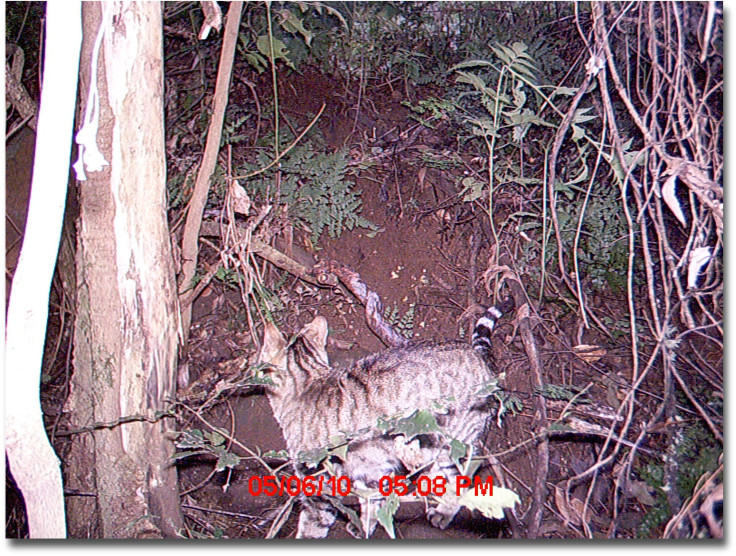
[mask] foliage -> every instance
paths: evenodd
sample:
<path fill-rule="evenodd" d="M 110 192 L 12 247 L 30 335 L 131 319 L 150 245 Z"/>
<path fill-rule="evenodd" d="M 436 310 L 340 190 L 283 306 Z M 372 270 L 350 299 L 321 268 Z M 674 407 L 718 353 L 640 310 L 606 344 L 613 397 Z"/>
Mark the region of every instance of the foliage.
<path fill-rule="evenodd" d="M 395 304 L 391 309 L 387 308 L 384 311 L 384 320 L 408 339 L 413 336 L 414 320 L 414 314 L 415 304 L 411 304 L 408 310 L 401 317 L 399 314 L 399 310 L 398 305 Z"/>
<path fill-rule="evenodd" d="M 219 472 L 229 468 L 233 468 L 240 463 L 241 458 L 231 453 L 226 444 L 226 439 L 223 435 L 216 431 L 203 431 L 199 429 L 193 429 L 182 431 L 178 436 L 175 442 L 176 447 L 185 451 L 179 452 L 172 458 L 178 460 L 198 455 L 214 455 L 217 459 L 215 467 L 215 471 Z"/>
<path fill-rule="evenodd" d="M 348 180 L 349 160 L 345 148 L 330 155 L 317 151 L 313 143 L 308 140 L 295 147 L 283 157 L 277 169 L 267 170 L 249 181 L 250 188 L 265 199 L 287 208 L 290 217 L 310 233 L 313 243 L 317 241 L 325 229 L 332 238 L 340 237 L 343 230 L 360 227 L 375 231 L 377 227 L 361 215 L 362 203 L 360 195 Z M 239 173 L 246 174 L 269 165 L 271 158 L 267 151 L 261 150 L 254 164 L 244 166 Z M 278 187 L 274 187 L 277 172 L 279 176 Z"/>
<path fill-rule="evenodd" d="M 674 457 L 678 460 L 681 473 L 677 478 L 676 486 L 680 499 L 686 499 L 692 495 L 695 490 L 697 482 L 702 476 L 713 471 L 718 467 L 719 459 L 723 452 L 722 447 L 713 442 L 712 436 L 699 422 L 681 430 L 680 440 L 676 442 L 675 449 L 669 453 L 667 457 Z M 638 471 L 641 478 L 655 494 L 651 508 L 638 527 L 638 537 L 643 538 L 651 538 L 661 526 L 667 522 L 672 515 L 665 492 L 666 486 L 664 463 L 654 460 L 641 466 Z"/>

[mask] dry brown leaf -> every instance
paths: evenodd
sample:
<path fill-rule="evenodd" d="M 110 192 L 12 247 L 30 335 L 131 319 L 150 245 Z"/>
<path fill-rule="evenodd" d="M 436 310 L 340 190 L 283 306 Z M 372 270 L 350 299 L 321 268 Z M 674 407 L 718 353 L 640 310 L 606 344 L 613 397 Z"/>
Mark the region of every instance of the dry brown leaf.
<path fill-rule="evenodd" d="M 579 358 L 588 363 L 594 363 L 598 361 L 607 354 L 607 351 L 599 346 L 593 345 L 580 344 L 573 347 L 573 351 Z"/>
<path fill-rule="evenodd" d="M 237 180 L 233 180 L 230 189 L 230 196 L 232 205 L 231 205 L 234 212 L 247 216 L 249 215 L 251 207 L 251 201 L 245 189 L 239 184 Z"/>
<path fill-rule="evenodd" d="M 565 499 L 565 489 L 555 485 L 555 502 L 558 509 L 564 518 L 565 524 L 570 523 L 576 526 L 582 525 L 582 520 L 580 519 L 580 515 L 575 508 L 570 506 Z"/>
<path fill-rule="evenodd" d="M 655 501 L 649 491 L 649 487 L 646 482 L 634 480 L 629 482 L 628 486 L 629 488 L 629 493 L 637 498 L 640 503 L 649 506 L 654 506 Z"/>
<path fill-rule="evenodd" d="M 424 187 L 425 179 L 427 171 L 427 167 L 421 167 L 418 173 L 418 180 L 420 188 L 420 190 L 424 190 Z"/>

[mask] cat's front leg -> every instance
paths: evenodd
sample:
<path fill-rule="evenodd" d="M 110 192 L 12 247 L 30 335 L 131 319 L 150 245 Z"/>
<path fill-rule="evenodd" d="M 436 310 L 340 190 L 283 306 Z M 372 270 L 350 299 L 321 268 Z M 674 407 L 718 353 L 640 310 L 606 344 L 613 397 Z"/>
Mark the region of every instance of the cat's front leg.
<path fill-rule="evenodd" d="M 442 530 L 446 529 L 450 524 L 461 507 L 457 502 L 455 497 L 448 496 L 441 498 L 437 506 L 428 508 L 426 514 L 432 526 Z M 457 468 L 447 454 L 443 452 L 438 459 L 432 466 L 429 472 L 430 477 L 435 477 L 440 476 L 444 477 L 447 485 L 455 484 L 455 478 L 458 474 Z"/>
<path fill-rule="evenodd" d="M 377 517 L 378 512 L 385 502 L 385 498 L 381 496 L 374 490 L 367 487 L 363 481 L 359 480 L 354 483 L 357 488 L 353 492 L 358 495 L 360 507 L 360 518 L 362 529 L 361 534 L 354 528 L 348 528 L 353 536 L 363 538 L 370 538 L 375 531 L 378 522 Z"/>
<path fill-rule="evenodd" d="M 331 527 L 334 524 L 336 517 L 334 510 L 330 504 L 324 501 L 317 499 L 308 499 L 302 495 L 302 509 L 300 513 L 296 538 L 325 538 L 328 534 Z"/>

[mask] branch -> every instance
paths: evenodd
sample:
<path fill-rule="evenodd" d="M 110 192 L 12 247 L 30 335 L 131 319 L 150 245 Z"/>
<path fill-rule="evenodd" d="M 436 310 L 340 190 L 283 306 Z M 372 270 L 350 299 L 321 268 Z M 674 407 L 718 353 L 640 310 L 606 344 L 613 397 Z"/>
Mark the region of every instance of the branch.
<path fill-rule="evenodd" d="M 340 280 L 358 299 L 366 308 L 366 320 L 369 327 L 384 344 L 392 347 L 405 345 L 409 340 L 397 332 L 384 320 L 382 313 L 382 306 L 378 294 L 370 290 L 360 277 L 358 273 L 343 264 L 336 261 L 328 260 L 308 268 L 292 259 L 259 239 L 252 237 L 248 238 L 246 230 L 241 227 L 231 226 L 236 241 L 248 241 L 248 250 L 280 268 L 311 284 L 321 287 L 337 285 Z M 221 233 L 219 225 L 215 223 L 207 222 L 202 224 L 202 235 L 221 237 Z"/>
<path fill-rule="evenodd" d="M 196 270 L 198 254 L 198 241 L 204 208 L 209 191 L 211 178 L 215 169 L 220 146 L 224 116 L 228 101 L 228 93 L 243 4 L 242 2 L 231 2 L 224 35 L 213 104 L 213 111 L 209 126 L 206 145 L 187 213 L 182 240 L 182 270 L 179 281 L 179 294 L 183 295 L 189 290 Z M 182 326 L 183 336 L 182 343 L 186 345 L 191 321 L 191 305 L 182 308 Z"/>
<path fill-rule="evenodd" d="M 545 502 L 547 495 L 546 485 L 549 467 L 549 442 L 547 437 L 548 421 L 545 398 L 540 394 L 536 394 L 534 402 L 534 414 L 532 431 L 539 439 L 536 449 L 537 455 L 535 474 L 535 482 L 532 494 L 532 501 L 529 511 L 530 518 L 527 524 L 527 538 L 537 538 L 541 525 Z M 530 364 L 532 391 L 539 391 L 546 382 L 540 357 L 535 338 L 533 334 L 534 320 L 533 314 L 522 286 L 518 280 L 510 279 L 506 282 L 511 289 L 515 303 L 519 308 L 517 312 L 518 327 Z M 498 262 L 512 267 L 512 261 L 505 256 Z"/>
<path fill-rule="evenodd" d="M 325 265 L 333 275 L 337 277 L 366 307 L 366 319 L 369 327 L 386 346 L 395 347 L 404 346 L 410 341 L 394 330 L 384 319 L 382 315 L 382 306 L 378 294 L 370 290 L 361 279 L 359 274 L 348 267 L 335 261 L 325 261 Z"/>
<path fill-rule="evenodd" d="M 338 279 L 333 275 L 323 272 L 318 272 L 301 264 L 262 241 L 254 237 L 247 238 L 246 230 L 241 227 L 233 226 L 232 230 L 236 241 L 249 241 L 248 246 L 250 251 L 278 267 L 309 283 L 320 287 L 337 285 Z M 202 236 L 222 237 L 219 224 L 212 222 L 204 222 L 201 227 Z"/>

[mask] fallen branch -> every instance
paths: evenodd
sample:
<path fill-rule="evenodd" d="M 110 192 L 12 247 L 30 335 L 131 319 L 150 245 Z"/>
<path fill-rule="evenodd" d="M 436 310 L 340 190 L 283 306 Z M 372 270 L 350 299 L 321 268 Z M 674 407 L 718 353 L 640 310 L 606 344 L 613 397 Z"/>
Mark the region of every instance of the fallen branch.
<path fill-rule="evenodd" d="M 338 278 L 325 272 L 317 272 L 317 269 L 309 268 L 255 237 L 250 237 L 248 246 L 251 252 L 280 268 L 311 284 L 322 287 L 329 286 L 337 286 Z M 201 227 L 202 236 L 221 237 L 221 232 L 219 224 L 212 222 L 204 222 Z M 236 241 L 248 241 L 245 229 L 234 225 L 233 232 Z"/>
<path fill-rule="evenodd" d="M 538 439 L 536 450 L 537 454 L 535 472 L 535 480 L 527 525 L 527 538 L 538 538 L 547 494 L 546 486 L 549 468 L 549 441 L 547 435 L 547 431 L 549 424 L 547 415 L 546 400 L 541 394 L 536 394 L 534 401 L 534 414 L 532 426 L 532 432 Z M 511 289 L 516 306 L 519 307 L 517 313 L 518 329 L 524 345 L 530 365 L 531 386 L 533 391 L 539 391 L 546 382 L 541 361 L 533 331 L 535 320 L 525 292 L 518 278 L 507 277 L 506 282 Z M 514 265 L 505 256 L 500 258 L 499 263 L 510 268 Z"/>
<path fill-rule="evenodd" d="M 264 242 L 252 236 L 249 239 L 246 230 L 241 227 L 233 226 L 232 231 L 236 241 L 249 241 L 248 248 L 253 253 L 282 269 L 311 284 L 321 287 L 334 287 L 341 281 L 366 308 L 366 320 L 369 327 L 384 344 L 391 347 L 407 345 L 408 340 L 392 328 L 383 318 L 382 307 L 378 294 L 370 290 L 357 273 L 348 267 L 336 261 L 326 260 L 315 265 L 310 268 L 296 261 Z M 220 225 L 213 222 L 204 222 L 201 227 L 202 235 L 208 236 L 221 237 Z"/>

